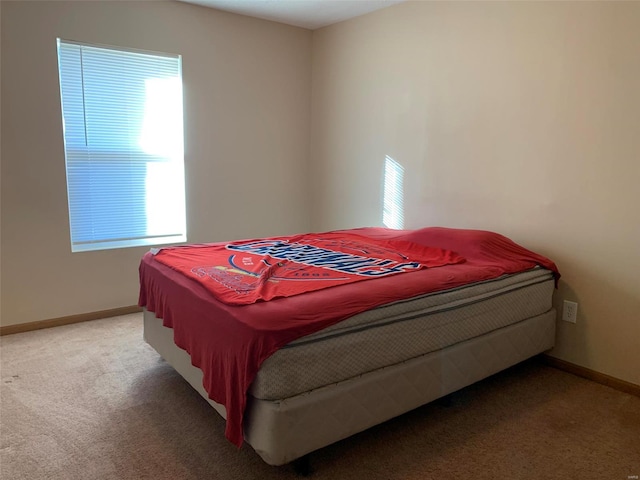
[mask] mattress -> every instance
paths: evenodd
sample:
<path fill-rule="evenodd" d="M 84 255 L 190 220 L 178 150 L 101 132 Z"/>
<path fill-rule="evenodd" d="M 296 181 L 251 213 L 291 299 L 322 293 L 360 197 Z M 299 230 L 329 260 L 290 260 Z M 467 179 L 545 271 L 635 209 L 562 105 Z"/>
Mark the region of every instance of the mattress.
<path fill-rule="evenodd" d="M 549 270 L 537 267 L 531 270 L 469 285 L 396 302 L 361 313 L 333 326 L 291 342 L 276 352 L 263 363 L 249 391 L 253 397 L 266 400 L 284 399 L 391 365 L 399 363 L 476 337 L 548 311 L 552 308 L 551 302 L 555 279 Z"/>
<path fill-rule="evenodd" d="M 551 271 L 535 268 L 529 271 L 446 291 L 394 303 L 365 312 L 321 331 L 294 341 L 279 350 L 263 363 L 249 391 L 256 398 L 267 400 L 286 398 L 390 365 L 396 364 L 486 333 L 547 311 L 551 308 L 551 297 L 555 286 Z M 331 356 L 343 359 L 338 365 L 325 360 Z"/>

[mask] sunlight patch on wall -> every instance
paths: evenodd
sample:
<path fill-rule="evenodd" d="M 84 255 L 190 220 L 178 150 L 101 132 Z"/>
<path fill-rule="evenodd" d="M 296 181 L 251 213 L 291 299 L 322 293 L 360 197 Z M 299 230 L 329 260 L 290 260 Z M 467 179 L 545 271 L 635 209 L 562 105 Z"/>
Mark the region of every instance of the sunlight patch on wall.
<path fill-rule="evenodd" d="M 383 223 L 387 228 L 400 229 L 404 227 L 403 185 L 404 169 L 400 164 L 390 157 L 386 155 L 385 159 L 384 180 L 383 205 Z"/>

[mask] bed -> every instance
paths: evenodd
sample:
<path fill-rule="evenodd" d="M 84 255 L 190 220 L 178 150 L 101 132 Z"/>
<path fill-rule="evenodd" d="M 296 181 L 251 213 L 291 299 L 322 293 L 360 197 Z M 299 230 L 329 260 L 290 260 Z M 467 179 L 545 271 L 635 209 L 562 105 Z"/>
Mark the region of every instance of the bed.
<path fill-rule="evenodd" d="M 219 267 L 214 275 L 203 275 L 203 256 L 209 246 L 248 251 L 258 240 L 167 249 L 165 255 L 193 252 L 195 263 L 159 261 L 158 251 L 144 255 L 140 265 L 140 304 L 144 309 L 144 339 L 198 391 L 227 422 L 226 437 L 238 446 L 246 441 L 268 465 L 281 465 L 453 392 L 544 351 L 554 346 L 556 314 L 551 299 L 560 274 L 552 261 L 492 232 L 431 227 L 408 231 L 368 228 L 331 232 L 332 238 L 358 238 L 381 242 L 387 249 L 410 244 L 437 249 L 437 256 L 422 252 L 421 261 L 430 260 L 432 266 L 408 271 L 411 259 L 405 257 L 397 274 L 304 292 L 235 304 L 220 300 L 207 284 L 220 282 Z M 269 265 L 269 284 L 283 283 L 270 268 L 289 265 L 293 257 L 289 248 L 289 257 L 281 256 Z M 376 265 L 389 266 L 389 261 L 376 260 Z M 236 262 L 234 272 L 244 268 Z M 294 237 L 277 237 L 288 242 Z"/>

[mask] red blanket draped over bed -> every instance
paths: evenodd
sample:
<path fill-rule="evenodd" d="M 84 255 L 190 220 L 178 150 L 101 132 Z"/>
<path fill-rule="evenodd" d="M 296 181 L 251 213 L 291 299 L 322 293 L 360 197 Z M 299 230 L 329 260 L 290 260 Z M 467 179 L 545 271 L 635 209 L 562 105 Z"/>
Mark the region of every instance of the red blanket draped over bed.
<path fill-rule="evenodd" d="M 239 447 L 243 441 L 242 424 L 247 392 L 262 362 L 282 346 L 300 337 L 310 334 L 363 311 L 395 301 L 431 292 L 444 290 L 530 269 L 537 265 L 552 270 L 559 279 L 558 270 L 552 261 L 520 246 L 505 237 L 490 232 L 432 227 L 413 231 L 402 231 L 379 228 L 366 228 L 331 233 L 345 238 L 355 235 L 381 241 L 406 242 L 448 252 L 449 261 L 464 258 L 465 262 L 430 268 L 422 268 L 396 275 L 384 276 L 371 280 L 353 282 L 330 288 L 323 288 L 301 294 L 243 305 L 232 305 L 217 299 L 206 286 L 176 269 L 166 266 L 150 253 L 144 256 L 140 265 L 140 291 L 139 304 L 163 319 L 163 325 L 173 328 L 175 344 L 190 354 L 192 363 L 203 371 L 203 384 L 211 399 L 225 406 L 227 411 L 226 437 Z M 237 242 L 243 246 L 250 242 Z"/>
<path fill-rule="evenodd" d="M 434 267 L 463 262 L 464 258 L 448 250 L 400 240 L 375 239 L 344 232 L 327 232 L 229 243 L 165 248 L 158 250 L 156 260 L 201 284 L 219 300 L 232 305 L 242 305 L 296 295 L 316 290 L 413 271 L 428 267 Z"/>

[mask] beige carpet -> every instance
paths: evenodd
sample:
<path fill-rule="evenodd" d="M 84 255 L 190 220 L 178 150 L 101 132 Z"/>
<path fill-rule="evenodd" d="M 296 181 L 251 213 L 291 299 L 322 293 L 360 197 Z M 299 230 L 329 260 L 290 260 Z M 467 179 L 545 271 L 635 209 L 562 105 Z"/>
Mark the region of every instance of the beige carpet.
<path fill-rule="evenodd" d="M 142 340 L 141 315 L 137 314 L 1 337 L 0 478 L 8 480 L 71 479 L 276 479 L 297 478 L 291 466 L 269 467 L 248 446 L 238 450 L 224 439 L 224 420 Z M 456 393 L 450 406 L 434 403 L 312 454 L 313 479 L 624 479 L 640 477 L 640 399 L 542 365 L 534 359 Z"/>

